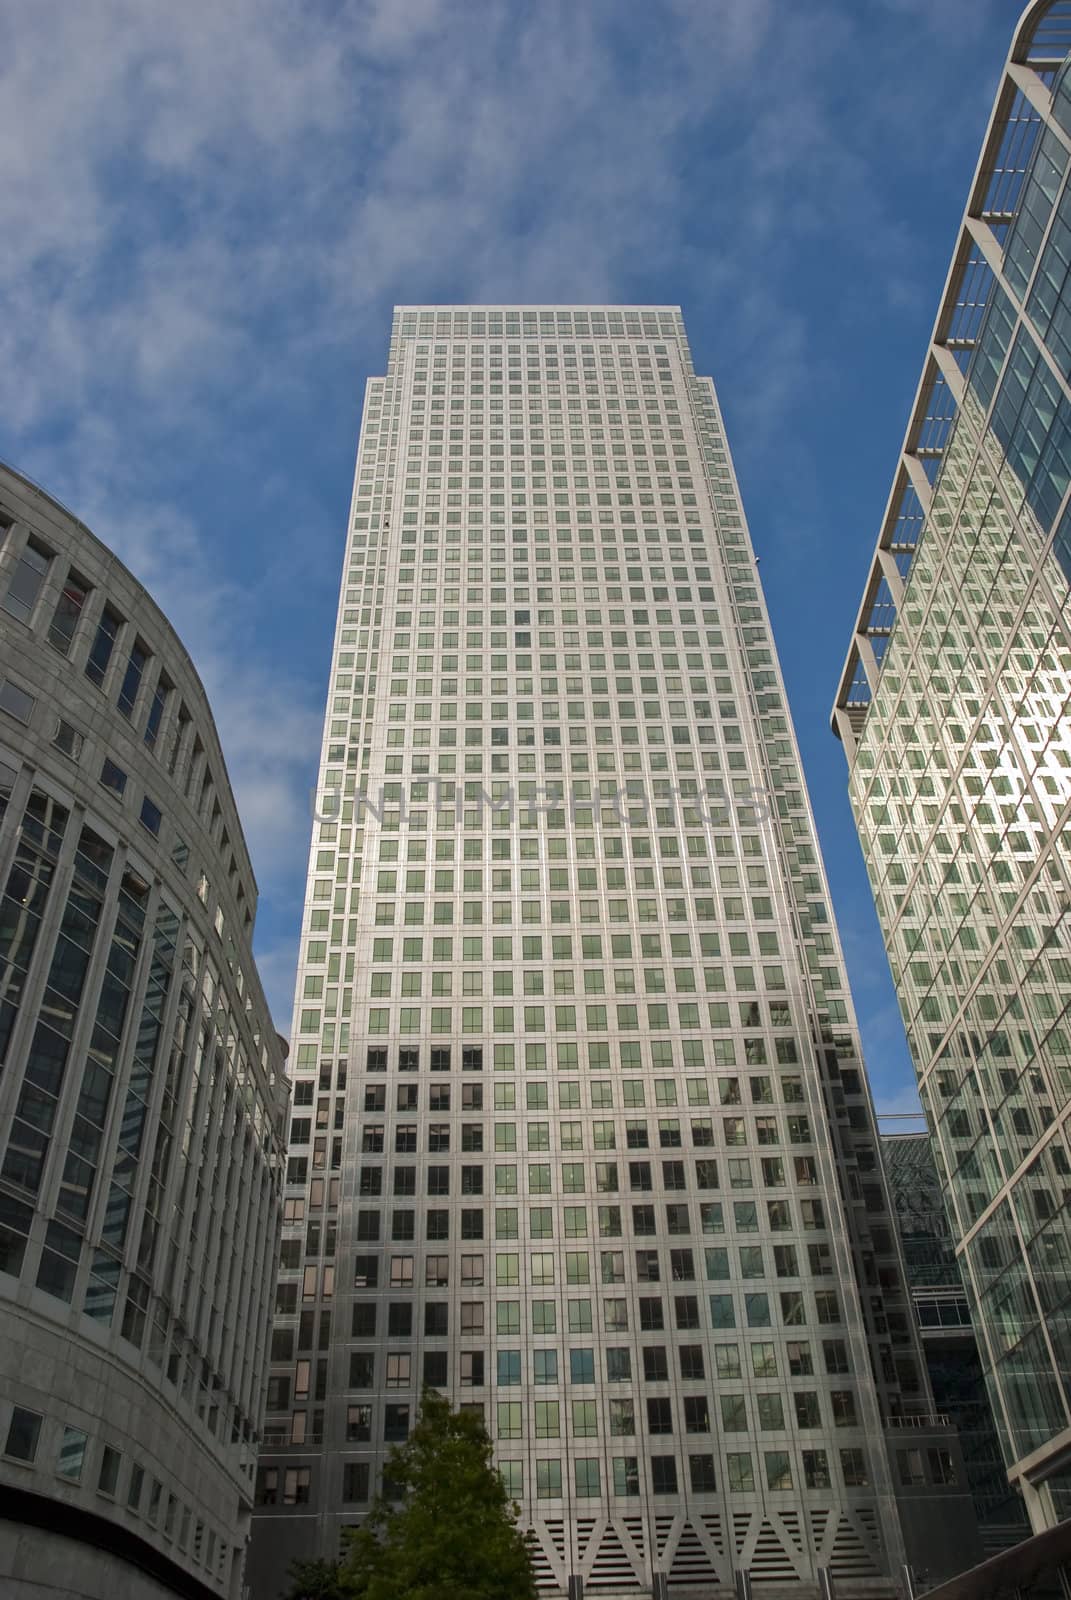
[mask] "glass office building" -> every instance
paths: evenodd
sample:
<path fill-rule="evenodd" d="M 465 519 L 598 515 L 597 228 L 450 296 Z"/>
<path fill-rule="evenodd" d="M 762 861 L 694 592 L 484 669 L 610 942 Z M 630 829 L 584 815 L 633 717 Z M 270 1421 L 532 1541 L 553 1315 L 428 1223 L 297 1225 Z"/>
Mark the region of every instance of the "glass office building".
<path fill-rule="evenodd" d="M 946 1414 L 957 1430 L 985 1554 L 990 1556 L 1027 1538 L 1031 1530 L 1020 1495 L 1008 1482 L 946 1210 L 930 1138 L 925 1132 L 882 1134 L 882 1153 L 903 1248 L 907 1279 L 937 1412 Z"/>
<path fill-rule="evenodd" d="M 1064 61 L 1071 46 L 1071 7 L 1049 3 L 1030 6 L 1015 34 L 966 209 L 833 714 L 850 764 L 851 797 L 911 1046 L 1006 1461 L 1038 1530 L 1071 1514 L 1069 1115 L 1071 1108 L 1071 851 L 1069 847 L 1071 644 L 1071 515 L 1067 493 L 1071 475 L 1071 81 Z"/>
<path fill-rule="evenodd" d="M 534 1534 L 537 1576 L 545 1593 L 720 1592 L 738 1574 L 815 1594 L 822 1569 L 851 1592 L 888 1594 L 905 1558 L 932 1573 L 956 1569 L 955 1517 L 966 1508 L 954 1438 L 936 1419 L 915 1334 L 831 907 L 772 639 L 712 382 L 694 373 L 681 315 L 674 307 L 400 307 L 395 316 L 386 376 L 368 382 L 349 523 L 304 915 L 291 1055 L 294 1089 L 266 1446 L 260 1457 L 251 1577 L 258 1600 L 276 1595 L 288 1558 L 338 1553 L 342 1531 L 366 1513 L 392 1442 L 405 1438 L 426 1384 L 483 1413 L 503 1476 Z M 908 1434 L 923 1475 L 904 1474 Z M 920 1554 L 931 1529 L 947 1547 Z"/>

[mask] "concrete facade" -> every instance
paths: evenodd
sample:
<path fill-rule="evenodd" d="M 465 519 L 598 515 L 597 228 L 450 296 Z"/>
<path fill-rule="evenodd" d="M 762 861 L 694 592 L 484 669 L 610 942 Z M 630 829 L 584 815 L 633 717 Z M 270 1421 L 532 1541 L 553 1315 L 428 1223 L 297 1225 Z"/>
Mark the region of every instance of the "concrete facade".
<path fill-rule="evenodd" d="M 271 1289 L 279 1226 L 285 1049 L 274 1032 L 249 947 L 257 893 L 209 707 L 190 661 L 167 621 L 122 564 L 67 511 L 17 474 L 1 469 L 0 488 L 0 1518 L 0 1587 L 6 1593 L 91 1595 L 169 1593 L 238 1596 L 262 1403 Z M 13 1504 L 33 1520 L 44 1507 L 50 1538 L 19 1522 Z"/>

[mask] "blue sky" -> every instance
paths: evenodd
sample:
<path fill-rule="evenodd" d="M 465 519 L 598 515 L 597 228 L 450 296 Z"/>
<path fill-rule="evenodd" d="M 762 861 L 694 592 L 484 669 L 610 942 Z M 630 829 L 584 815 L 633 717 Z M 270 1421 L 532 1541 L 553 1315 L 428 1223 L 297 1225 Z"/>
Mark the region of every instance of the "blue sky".
<path fill-rule="evenodd" d="M 0 17 L 0 455 L 72 507 L 134 569 L 173 620 L 201 671 L 217 716 L 261 888 L 257 950 L 278 1023 L 288 1024 L 315 767 L 364 377 L 384 371 L 391 305 L 435 301 L 648 301 L 683 305 L 697 367 L 717 383 L 796 719 L 878 1102 L 892 1111 L 916 1105 L 909 1062 L 845 793 L 846 768 L 827 719 L 944 275 L 1004 55 L 1021 8 L 1012 0 L 266 0 L 35 0 Z"/>

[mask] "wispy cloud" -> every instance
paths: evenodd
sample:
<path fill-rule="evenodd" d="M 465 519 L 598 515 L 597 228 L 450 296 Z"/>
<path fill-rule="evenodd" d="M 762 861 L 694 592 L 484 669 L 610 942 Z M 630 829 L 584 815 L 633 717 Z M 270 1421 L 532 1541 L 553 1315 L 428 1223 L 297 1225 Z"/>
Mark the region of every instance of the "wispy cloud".
<path fill-rule="evenodd" d="M 387 312 L 392 301 L 657 299 L 684 303 L 749 452 L 778 496 L 768 527 L 782 554 L 818 549 L 831 535 L 817 509 L 826 484 L 794 419 L 835 405 L 845 353 L 875 307 L 893 318 L 925 300 L 937 255 L 909 226 L 934 105 L 941 106 L 942 150 L 969 149 L 982 123 L 988 82 L 971 78 L 979 18 L 991 19 L 997 0 L 888 0 L 864 9 L 846 0 L 657 0 L 639 7 L 608 0 L 474 0 L 227 0 L 37 0 L 0 18 L 0 297 L 0 450 L 75 507 L 153 589 L 189 644 L 212 696 L 267 904 L 269 942 L 294 923 L 308 827 L 304 799 L 312 774 L 361 374 L 383 369 Z M 948 94 L 949 37 L 967 88 Z M 912 173 L 895 172 L 889 149 L 915 152 Z"/>

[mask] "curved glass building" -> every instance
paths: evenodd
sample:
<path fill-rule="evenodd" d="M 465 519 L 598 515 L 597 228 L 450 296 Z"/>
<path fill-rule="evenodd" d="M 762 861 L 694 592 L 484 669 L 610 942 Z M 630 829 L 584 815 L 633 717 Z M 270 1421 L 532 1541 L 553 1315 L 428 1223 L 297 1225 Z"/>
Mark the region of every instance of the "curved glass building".
<path fill-rule="evenodd" d="M 164 616 L 120 562 L 73 516 L 22 477 L 0 469 L 0 1586 L 6 1596 L 237 1596 L 248 1521 L 280 1208 L 280 1122 L 286 1099 L 282 1046 L 273 1030 L 249 947 L 257 893 L 209 706 L 190 660 Z"/>
<path fill-rule="evenodd" d="M 971 189 L 833 713 L 849 761 L 851 797 L 906 1025 L 1006 1462 L 1038 1531 L 1071 1515 L 1071 598 L 1071 68 L 1071 7 L 1048 0 L 1028 7 L 1016 31 Z"/>

